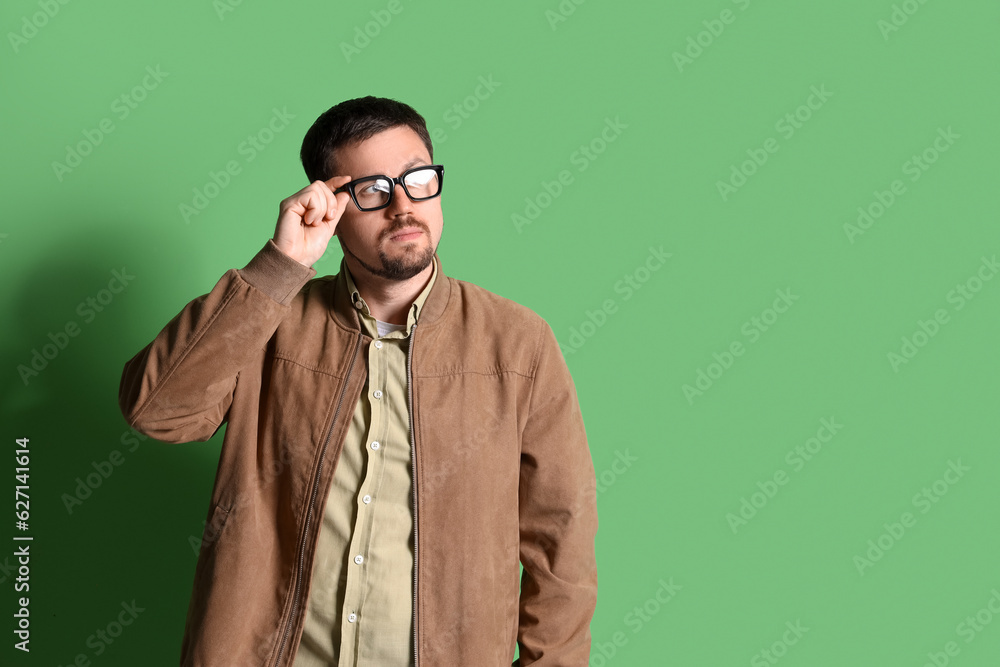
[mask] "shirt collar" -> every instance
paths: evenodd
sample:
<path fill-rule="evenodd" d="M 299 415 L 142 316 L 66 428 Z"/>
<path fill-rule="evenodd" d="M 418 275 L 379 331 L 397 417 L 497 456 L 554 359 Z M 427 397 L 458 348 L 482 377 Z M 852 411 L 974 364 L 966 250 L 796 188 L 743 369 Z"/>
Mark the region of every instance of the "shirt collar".
<path fill-rule="evenodd" d="M 362 324 L 371 338 L 379 338 L 376 322 L 367 304 L 360 294 L 345 261 L 342 260 L 342 270 L 345 276 L 347 288 L 351 301 L 361 317 Z M 427 284 L 415 299 L 408 312 L 405 331 L 405 335 L 409 335 L 412 325 L 417 321 L 421 311 L 435 281 L 437 272 L 437 262 L 432 260 L 432 274 Z"/>

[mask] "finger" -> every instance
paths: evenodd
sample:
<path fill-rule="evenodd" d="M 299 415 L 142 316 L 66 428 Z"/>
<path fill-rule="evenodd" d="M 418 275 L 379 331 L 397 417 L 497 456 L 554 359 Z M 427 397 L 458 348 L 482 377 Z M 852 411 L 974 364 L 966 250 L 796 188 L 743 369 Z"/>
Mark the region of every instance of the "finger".
<path fill-rule="evenodd" d="M 337 197 L 329 186 L 319 188 L 320 192 L 322 192 L 326 203 L 325 213 L 323 219 L 324 222 L 332 221 L 338 217 L 337 202 Z"/>
<path fill-rule="evenodd" d="M 305 202 L 306 210 L 303 220 L 307 226 L 313 226 L 319 222 L 325 214 L 326 204 L 325 196 L 316 188 L 312 188 L 308 194 Z"/>
<path fill-rule="evenodd" d="M 329 188 L 324 185 L 316 187 L 314 201 L 315 209 L 314 222 L 318 225 L 329 221 L 329 199 L 330 193 Z"/>
<path fill-rule="evenodd" d="M 347 209 L 347 208 L 351 203 L 351 192 L 341 192 L 333 195 L 337 205 L 337 217 L 342 216 Z M 351 180 L 355 180 L 353 176 L 344 176 L 345 183 L 349 183 Z"/>
<path fill-rule="evenodd" d="M 346 175 L 342 175 L 340 176 L 335 176 L 325 181 L 325 182 L 331 189 L 331 191 L 353 180 L 352 176 Z"/>
<path fill-rule="evenodd" d="M 345 191 L 334 195 L 337 206 L 338 215 L 342 215 L 351 201 L 351 197 L 350 193 Z"/>
<path fill-rule="evenodd" d="M 333 213 L 331 219 L 338 219 L 342 215 L 350 201 L 350 196 L 349 192 L 333 193 L 338 188 L 354 179 L 349 175 L 343 176 L 336 176 L 326 181 L 330 191 Z"/>

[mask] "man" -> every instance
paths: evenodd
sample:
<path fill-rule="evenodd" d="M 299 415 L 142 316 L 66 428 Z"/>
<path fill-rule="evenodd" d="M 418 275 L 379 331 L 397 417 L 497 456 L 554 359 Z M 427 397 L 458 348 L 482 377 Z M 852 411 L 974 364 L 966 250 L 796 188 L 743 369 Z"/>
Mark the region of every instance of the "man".
<path fill-rule="evenodd" d="M 444 274 L 436 251 L 442 232 L 443 167 L 433 164 L 433 150 L 424 119 L 409 106 L 392 100 L 369 97 L 343 102 L 322 114 L 305 136 L 300 156 L 311 184 L 281 202 L 274 236 L 242 270 L 229 270 L 209 293 L 189 303 L 123 370 L 119 404 L 130 425 L 167 443 L 207 439 L 227 423 L 189 605 L 181 661 L 183 666 L 484 666 L 508 664 L 519 646 L 519 665 L 582 667 L 588 663 L 591 619 L 596 605 L 596 482 L 575 389 L 551 328 L 526 307 Z M 317 279 L 313 266 L 336 234 L 344 254 L 338 274 Z"/>

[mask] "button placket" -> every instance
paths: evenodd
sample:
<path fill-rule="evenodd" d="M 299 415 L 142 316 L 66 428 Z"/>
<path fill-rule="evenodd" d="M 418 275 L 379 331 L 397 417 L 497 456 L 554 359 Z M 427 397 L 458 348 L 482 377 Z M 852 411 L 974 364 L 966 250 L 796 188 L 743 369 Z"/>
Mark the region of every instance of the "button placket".
<path fill-rule="evenodd" d="M 380 450 L 382 443 L 377 435 L 386 428 L 384 402 L 379 399 L 384 395 L 380 388 L 367 394 L 370 408 L 370 420 L 366 434 L 368 454 L 360 487 L 367 491 L 361 498 L 348 553 L 356 554 L 350 559 L 355 567 L 350 567 L 347 572 L 344 608 L 346 624 L 343 629 L 343 638 L 355 627 L 366 596 L 365 583 L 365 555 L 371 545 L 371 516 L 369 512 L 375 510 L 373 500 L 378 491 L 377 487 L 381 478 L 384 461 Z M 369 387 L 383 387 L 386 380 L 385 360 L 379 352 L 383 344 L 377 340 L 369 348 Z"/>
<path fill-rule="evenodd" d="M 341 636 L 341 659 L 346 664 L 408 664 L 414 656 L 401 639 L 412 633 L 415 612 L 409 599 L 413 595 L 415 555 L 406 543 L 415 537 L 411 450 L 408 345 L 409 327 L 415 324 L 418 306 L 415 302 L 405 326 L 376 322 L 345 270 L 345 275 L 368 347 L 361 352 L 371 367 L 357 401 L 331 492 L 320 540 L 329 532 L 327 552 L 336 556 L 326 568 L 314 568 L 314 583 L 334 591 L 342 585 L 339 609 L 320 608 L 330 597 L 309 608 L 313 623 L 304 630 L 317 648 L 336 641 L 329 628 L 318 628 L 315 621 L 335 613 Z M 400 641 L 386 642 L 388 636 L 399 637 Z M 370 443 L 380 442 L 377 451 Z M 362 628 L 361 614 L 366 618 Z"/>

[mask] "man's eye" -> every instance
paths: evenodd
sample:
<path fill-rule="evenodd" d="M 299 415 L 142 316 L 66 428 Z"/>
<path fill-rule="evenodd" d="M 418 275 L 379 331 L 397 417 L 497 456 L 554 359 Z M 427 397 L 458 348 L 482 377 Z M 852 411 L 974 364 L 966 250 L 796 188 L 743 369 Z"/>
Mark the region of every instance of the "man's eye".
<path fill-rule="evenodd" d="M 381 180 L 370 183 L 364 186 L 361 191 L 364 194 L 375 194 L 388 192 L 388 187 L 386 181 Z"/>
<path fill-rule="evenodd" d="M 425 186 L 433 180 L 437 175 L 435 171 L 428 169 L 411 173 L 407 177 L 407 184 L 412 186 L 419 187 Z"/>

